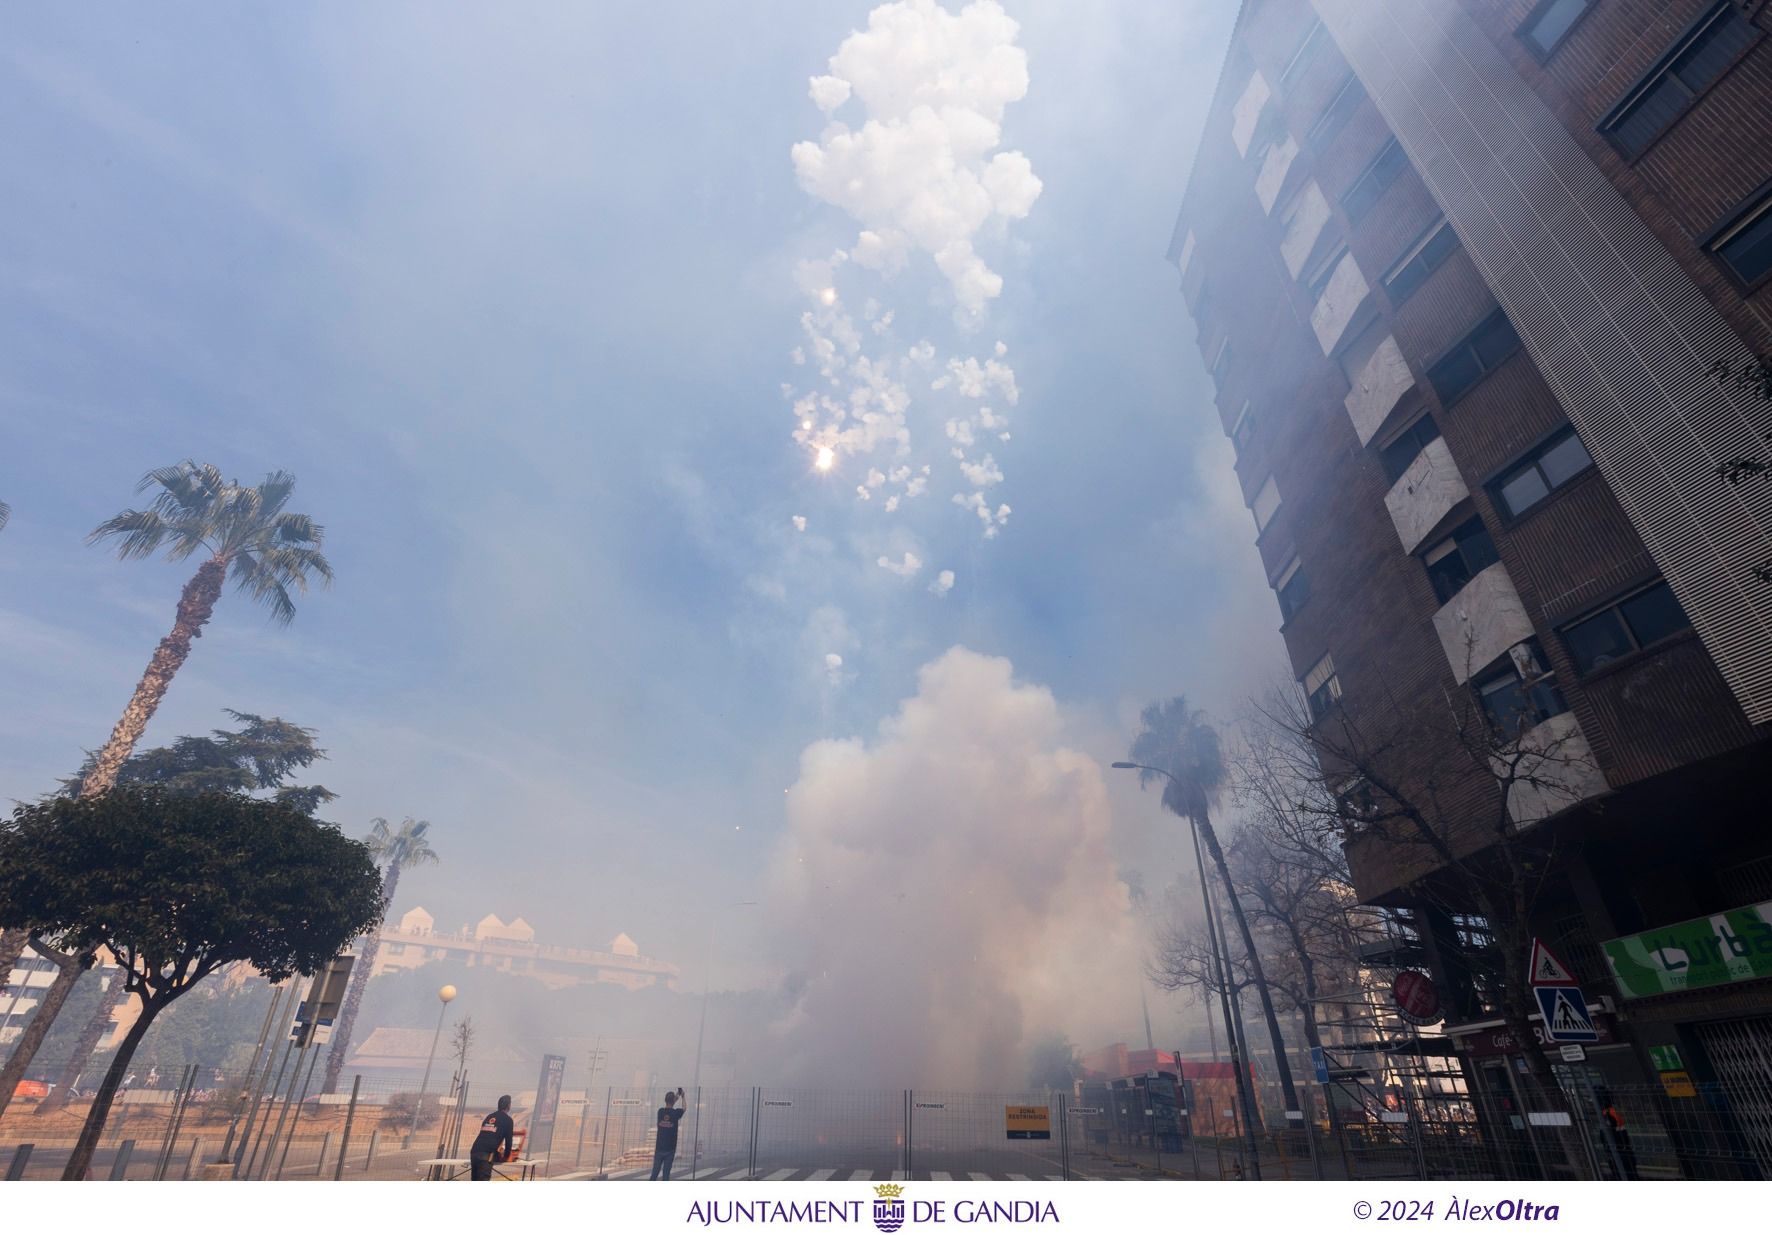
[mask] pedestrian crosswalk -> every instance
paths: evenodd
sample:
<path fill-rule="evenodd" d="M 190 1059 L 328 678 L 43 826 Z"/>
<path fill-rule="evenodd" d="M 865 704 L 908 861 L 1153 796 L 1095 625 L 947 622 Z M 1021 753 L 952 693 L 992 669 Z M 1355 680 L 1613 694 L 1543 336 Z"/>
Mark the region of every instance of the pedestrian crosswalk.
<path fill-rule="evenodd" d="M 760 1168 L 754 1178 L 747 1165 L 703 1168 L 696 1175 L 695 1182 L 825 1182 L 922 1181 L 942 1183 L 965 1182 L 997 1183 L 1058 1182 L 1064 1177 L 1056 1173 L 1046 1174 L 930 1171 L 908 1175 L 902 1169 L 876 1170 L 865 1168 L 826 1168 L 810 1169 L 790 1167 L 767 1170 Z M 575 1171 L 552 1177 L 557 1180 L 622 1180 L 649 1179 L 649 1167 L 635 1167 L 608 1171 L 601 1176 L 594 1170 Z M 673 1182 L 686 1182 L 686 1175 L 678 1173 Z M 1073 1178 L 1087 1178 L 1074 1173 Z"/>

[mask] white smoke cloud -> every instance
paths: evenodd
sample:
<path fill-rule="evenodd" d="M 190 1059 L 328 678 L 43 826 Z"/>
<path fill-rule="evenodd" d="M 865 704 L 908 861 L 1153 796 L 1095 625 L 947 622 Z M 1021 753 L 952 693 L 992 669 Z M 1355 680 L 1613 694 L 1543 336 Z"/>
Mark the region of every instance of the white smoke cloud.
<path fill-rule="evenodd" d="M 802 515 L 794 515 L 792 518 L 792 523 L 796 531 L 805 532 L 807 525 L 807 518 Z"/>
<path fill-rule="evenodd" d="M 858 130 L 833 117 L 817 141 L 796 142 L 791 153 L 799 182 L 808 193 L 845 210 L 862 225 L 849 256 L 858 264 L 889 274 L 901 269 L 912 249 L 928 254 L 948 281 L 963 314 L 975 318 L 1002 289 L 1002 279 L 975 253 L 974 239 L 990 220 L 1026 217 L 1042 187 L 1027 158 L 1018 151 L 997 152 L 1005 108 L 1025 96 L 1029 83 L 1026 53 L 1014 44 L 1019 28 L 995 0 L 977 0 L 953 14 L 931 0 L 900 0 L 873 9 L 867 29 L 849 35 L 829 61 L 830 73 L 810 79 L 812 101 L 829 116 L 854 99 L 865 113 Z"/>
<path fill-rule="evenodd" d="M 924 562 L 915 554 L 906 550 L 901 561 L 895 562 L 887 556 L 878 557 L 877 565 L 904 579 L 913 578 L 921 569 Z"/>
<path fill-rule="evenodd" d="M 940 571 L 929 587 L 929 591 L 938 597 L 944 596 L 953 588 L 955 581 L 955 571 L 945 569 Z"/>
<path fill-rule="evenodd" d="M 787 795 L 787 833 L 776 856 L 767 903 L 797 998 L 791 1012 L 773 1028 L 774 1054 L 805 1080 L 872 1086 L 1021 1087 L 1025 1082 L 1024 1049 L 1031 1038 L 1053 1030 L 1090 1043 L 1118 1038 L 1136 1015 L 1139 949 L 1109 843 L 1109 807 L 1099 765 L 1066 745 L 1059 709 L 1047 689 L 1014 682 L 1010 662 L 956 647 L 920 671 L 918 691 L 867 740 L 819 741 L 803 751 L 799 778 Z"/>

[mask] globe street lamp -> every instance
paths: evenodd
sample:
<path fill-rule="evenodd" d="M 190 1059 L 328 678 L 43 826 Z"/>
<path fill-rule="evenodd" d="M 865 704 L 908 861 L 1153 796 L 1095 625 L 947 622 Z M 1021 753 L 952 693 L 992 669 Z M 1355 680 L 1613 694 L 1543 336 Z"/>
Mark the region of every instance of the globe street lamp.
<path fill-rule="evenodd" d="M 1189 816 L 1189 820 L 1206 918 L 1209 944 L 1235 1077 L 1239 1102 L 1243 1109 L 1245 1137 L 1251 1160 L 1250 1177 L 1260 1179 L 1259 1152 L 1255 1136 L 1255 1112 L 1246 1072 L 1246 1048 L 1238 1031 L 1240 1027 L 1240 1007 L 1234 1020 L 1229 994 L 1230 972 L 1227 943 L 1218 929 L 1204 863 L 1197 822 Z M 1179 786 L 1179 781 L 1173 774 L 1163 769 L 1119 760 L 1110 765 L 1115 770 L 1137 770 L 1163 776 Z"/>
<path fill-rule="evenodd" d="M 438 1044 L 442 1025 L 447 1006 L 457 995 L 457 988 L 451 984 L 445 984 L 437 991 L 440 1002 L 439 1014 L 419 1093 L 415 1104 L 411 1126 L 402 1147 L 408 1149 L 415 1134 Z"/>

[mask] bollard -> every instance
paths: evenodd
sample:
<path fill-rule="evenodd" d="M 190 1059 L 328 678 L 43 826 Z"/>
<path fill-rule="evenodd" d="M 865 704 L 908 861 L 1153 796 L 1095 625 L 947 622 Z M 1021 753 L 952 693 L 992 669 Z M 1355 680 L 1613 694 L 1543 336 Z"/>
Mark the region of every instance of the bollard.
<path fill-rule="evenodd" d="M 16 1149 L 5 1176 L 6 1181 L 19 1181 L 23 1179 L 27 1164 L 34 1148 L 34 1143 L 21 1143 Z"/>
<path fill-rule="evenodd" d="M 360 1091 L 361 1075 L 357 1074 L 353 1080 L 353 1085 L 342 1132 L 336 1168 L 333 1177 L 335 1181 L 342 1179 Z"/>
<path fill-rule="evenodd" d="M 379 1142 L 380 1128 L 372 1129 L 368 1145 L 364 1166 L 365 1175 L 369 1174 L 372 1170 Z"/>
<path fill-rule="evenodd" d="M 135 1139 L 129 1139 L 122 1142 L 117 1151 L 110 1170 L 109 1179 L 114 1181 L 121 1180 L 125 1178 L 136 1143 Z"/>

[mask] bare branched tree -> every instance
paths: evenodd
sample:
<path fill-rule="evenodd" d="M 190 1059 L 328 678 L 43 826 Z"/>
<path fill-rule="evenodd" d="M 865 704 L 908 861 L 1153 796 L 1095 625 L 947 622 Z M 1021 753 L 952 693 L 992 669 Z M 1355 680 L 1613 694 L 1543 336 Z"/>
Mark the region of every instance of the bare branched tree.
<path fill-rule="evenodd" d="M 1421 703 L 1386 697 L 1358 710 L 1342 702 L 1315 716 L 1295 692 L 1275 692 L 1259 710 L 1269 723 L 1293 740 L 1269 746 L 1274 760 L 1295 762 L 1285 777 L 1320 776 L 1323 791 L 1299 798 L 1299 813 L 1317 818 L 1317 835 L 1338 828 L 1355 860 L 1383 870 L 1418 903 L 1472 923 L 1471 935 L 1487 934 L 1492 946 L 1470 946 L 1461 958 L 1475 987 L 1485 991 L 1522 1050 L 1545 1102 L 1566 1106 L 1551 1063 L 1529 1022 L 1536 1007 L 1528 975 L 1532 917 L 1555 863 L 1555 834 L 1539 822 L 1604 785 L 1577 728 L 1556 719 L 1563 711 L 1535 650 L 1528 642 L 1510 652 L 1520 673 L 1515 687 L 1484 704 L 1473 691 L 1451 691 Z M 1570 1162 L 1580 1160 L 1570 1142 Z"/>

